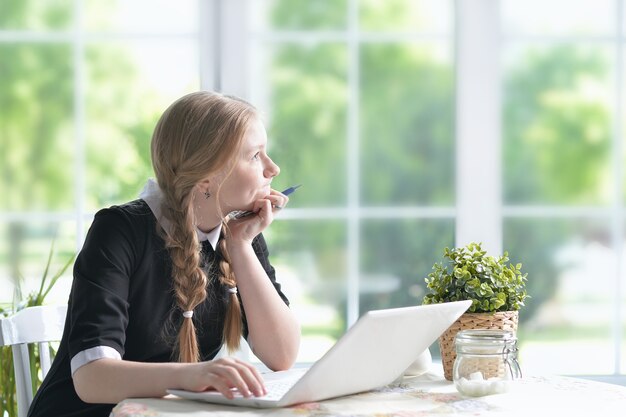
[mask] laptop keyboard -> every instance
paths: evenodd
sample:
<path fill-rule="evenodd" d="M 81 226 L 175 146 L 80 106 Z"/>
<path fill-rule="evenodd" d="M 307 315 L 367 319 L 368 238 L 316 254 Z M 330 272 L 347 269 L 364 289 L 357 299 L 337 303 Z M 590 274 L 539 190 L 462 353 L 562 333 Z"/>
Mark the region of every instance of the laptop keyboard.
<path fill-rule="evenodd" d="M 261 398 L 272 400 L 277 400 L 281 399 L 290 388 L 297 382 L 298 378 L 294 378 L 290 380 L 270 381 L 265 383 L 267 394 Z"/>
<path fill-rule="evenodd" d="M 281 399 L 305 373 L 307 369 L 303 368 L 297 368 L 287 371 L 279 372 L 275 373 L 263 374 L 264 378 L 264 384 L 267 391 L 267 394 L 261 398 L 268 400 L 272 400 L 276 401 Z"/>
<path fill-rule="evenodd" d="M 263 374 L 265 378 L 264 383 L 267 392 L 266 396 L 258 397 L 267 400 L 276 401 L 281 399 L 302 376 L 306 372 L 306 368 L 298 368 L 287 371 Z M 235 388 L 232 389 L 235 398 L 243 398 L 243 395 Z"/>

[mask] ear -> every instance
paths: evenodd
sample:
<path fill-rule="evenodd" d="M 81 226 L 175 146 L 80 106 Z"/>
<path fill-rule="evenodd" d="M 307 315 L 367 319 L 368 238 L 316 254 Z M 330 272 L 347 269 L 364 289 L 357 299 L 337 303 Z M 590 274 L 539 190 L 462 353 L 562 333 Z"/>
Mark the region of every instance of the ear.
<path fill-rule="evenodd" d="M 203 193 L 210 190 L 212 185 L 214 185 L 212 180 L 209 176 L 196 184 L 196 189 Z"/>

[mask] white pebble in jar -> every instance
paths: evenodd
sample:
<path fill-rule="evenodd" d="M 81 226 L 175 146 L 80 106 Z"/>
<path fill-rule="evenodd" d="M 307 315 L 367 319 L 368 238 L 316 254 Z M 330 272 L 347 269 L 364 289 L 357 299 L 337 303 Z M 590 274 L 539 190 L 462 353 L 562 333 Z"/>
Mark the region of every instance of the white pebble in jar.
<path fill-rule="evenodd" d="M 516 339 L 512 331 L 493 329 L 469 329 L 459 331 L 455 338 L 456 357 L 453 368 L 453 380 L 457 389 L 462 395 L 476 397 L 508 392 L 515 380 L 521 378 L 521 370 L 517 361 L 517 354 Z"/>
<path fill-rule="evenodd" d="M 496 394 L 504 393 L 508 391 L 510 386 L 510 381 L 494 378 L 484 379 L 484 378 L 481 372 L 475 372 L 467 376 L 468 378 L 463 377 L 456 380 L 455 385 L 457 389 L 461 394 L 474 397 Z"/>

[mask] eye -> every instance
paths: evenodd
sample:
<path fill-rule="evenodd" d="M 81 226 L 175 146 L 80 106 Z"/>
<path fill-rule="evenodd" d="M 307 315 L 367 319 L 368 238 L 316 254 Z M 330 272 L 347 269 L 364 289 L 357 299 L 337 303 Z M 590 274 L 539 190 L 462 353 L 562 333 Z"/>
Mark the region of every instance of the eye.
<path fill-rule="evenodd" d="M 260 152 L 257 152 L 252 158 L 252 160 L 259 160 L 260 156 Z"/>

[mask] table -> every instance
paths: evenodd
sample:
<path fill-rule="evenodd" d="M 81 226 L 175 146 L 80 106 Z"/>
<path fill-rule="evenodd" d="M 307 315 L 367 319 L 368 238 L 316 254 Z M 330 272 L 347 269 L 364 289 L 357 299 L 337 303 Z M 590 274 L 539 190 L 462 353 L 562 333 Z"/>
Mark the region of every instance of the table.
<path fill-rule="evenodd" d="M 626 387 L 582 379 L 558 376 L 527 376 L 517 381 L 509 393 L 474 398 L 464 397 L 457 392 L 453 383 L 445 380 L 441 368 L 436 368 L 418 377 L 404 377 L 389 385 L 369 392 L 319 402 L 307 403 L 280 409 L 256 409 L 210 404 L 185 400 L 170 396 L 159 399 L 127 399 L 118 404 L 111 413 L 111 417 L 169 417 L 183 415 L 197 417 L 247 417 L 267 415 L 289 417 L 328 417 L 332 416 L 387 417 L 456 416 L 524 416 L 541 417 L 549 415 L 560 416 L 626 416 Z"/>

